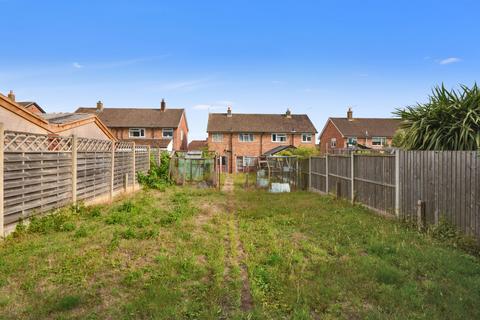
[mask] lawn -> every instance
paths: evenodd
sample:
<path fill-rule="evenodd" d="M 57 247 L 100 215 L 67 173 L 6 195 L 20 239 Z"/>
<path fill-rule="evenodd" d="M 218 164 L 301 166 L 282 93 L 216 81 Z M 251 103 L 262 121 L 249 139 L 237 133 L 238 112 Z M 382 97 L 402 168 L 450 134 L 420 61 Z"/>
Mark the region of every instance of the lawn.
<path fill-rule="evenodd" d="M 112 205 L 70 208 L 53 215 L 32 221 L 28 228 L 24 226 L 0 245 L 0 319 L 7 319 L 105 319 L 131 319 L 144 318 L 167 319 L 249 319 L 414 318 L 480 319 L 480 260 L 407 227 L 398 222 L 380 217 L 361 207 L 312 193 L 271 194 L 255 190 L 242 190 L 241 179 L 236 179 L 234 193 L 176 187 L 169 188 L 164 192 L 149 190 L 118 200 Z"/>

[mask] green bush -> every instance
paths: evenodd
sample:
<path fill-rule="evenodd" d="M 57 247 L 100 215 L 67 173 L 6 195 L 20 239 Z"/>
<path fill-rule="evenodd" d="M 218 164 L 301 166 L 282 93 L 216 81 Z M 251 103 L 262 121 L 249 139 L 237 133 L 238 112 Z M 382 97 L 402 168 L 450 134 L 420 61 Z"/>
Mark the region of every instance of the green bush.
<path fill-rule="evenodd" d="M 150 160 L 150 169 L 148 173 L 144 174 L 140 172 L 138 174 L 138 179 L 139 183 L 149 188 L 156 189 L 163 191 L 171 182 L 169 175 L 169 169 L 170 157 L 167 152 L 163 152 L 160 159 L 160 163 L 158 166 L 153 157 Z"/>
<path fill-rule="evenodd" d="M 289 149 L 279 152 L 278 155 L 283 156 L 297 156 L 300 158 L 308 158 L 309 156 L 313 156 L 318 154 L 319 153 L 317 149 L 312 147 L 300 146 L 301 147 Z"/>

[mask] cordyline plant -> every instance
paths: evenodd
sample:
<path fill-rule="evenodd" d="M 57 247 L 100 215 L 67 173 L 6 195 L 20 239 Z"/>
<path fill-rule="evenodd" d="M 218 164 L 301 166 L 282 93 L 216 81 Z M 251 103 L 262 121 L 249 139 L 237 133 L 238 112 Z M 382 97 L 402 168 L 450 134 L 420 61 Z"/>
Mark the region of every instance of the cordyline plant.
<path fill-rule="evenodd" d="M 396 137 L 395 144 L 399 147 L 412 150 L 480 150 L 480 91 L 476 83 L 470 88 L 462 84 L 460 90 L 447 90 L 444 85 L 435 87 L 432 91 L 432 95 L 429 98 L 429 102 L 396 110 L 394 114 L 402 119 L 402 123 Z"/>

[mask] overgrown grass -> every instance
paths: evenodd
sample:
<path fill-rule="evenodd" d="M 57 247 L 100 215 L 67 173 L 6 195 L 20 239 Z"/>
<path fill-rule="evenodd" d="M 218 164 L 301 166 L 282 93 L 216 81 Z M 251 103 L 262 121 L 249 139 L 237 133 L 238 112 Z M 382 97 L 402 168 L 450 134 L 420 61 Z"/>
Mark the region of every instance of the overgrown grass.
<path fill-rule="evenodd" d="M 247 252 L 247 262 L 256 308 L 254 312 L 260 318 L 297 318 L 302 319 L 319 318 L 389 318 L 408 319 L 417 318 L 440 319 L 480 319 L 480 308 L 477 303 L 480 296 L 480 266 L 479 259 L 454 248 L 449 243 L 439 242 L 428 235 L 421 234 L 395 221 L 391 221 L 375 215 L 364 208 L 330 198 L 307 193 L 271 194 L 264 192 L 236 192 L 236 200 L 239 210 L 241 237 Z"/>
<path fill-rule="evenodd" d="M 480 297 L 480 260 L 453 247 L 451 241 L 437 238 L 448 233 L 442 229 L 422 234 L 397 222 L 378 217 L 367 210 L 332 198 L 307 193 L 271 194 L 256 190 L 243 191 L 241 179 L 236 180 L 236 193 L 226 194 L 211 190 L 170 187 L 164 192 L 145 190 L 109 205 L 89 207 L 75 206 L 19 226 L 16 233 L 0 244 L 0 319 L 105 319 L 239 319 L 424 318 L 474 319 L 480 317 L 480 309 L 477 302 Z M 253 310 L 243 310 L 241 302 L 242 289 L 241 265 L 246 262 L 249 283 L 254 301 Z M 239 254 L 238 238 L 242 242 L 245 254 Z"/>

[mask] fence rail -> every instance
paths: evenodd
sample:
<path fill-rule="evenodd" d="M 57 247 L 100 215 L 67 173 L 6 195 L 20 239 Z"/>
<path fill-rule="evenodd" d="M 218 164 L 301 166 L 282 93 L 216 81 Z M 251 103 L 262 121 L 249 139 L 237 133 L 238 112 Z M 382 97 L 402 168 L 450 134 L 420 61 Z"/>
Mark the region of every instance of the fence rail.
<path fill-rule="evenodd" d="M 107 140 L 79 138 L 75 136 L 65 137 L 2 130 L 4 125 L 0 123 L 0 236 L 4 235 L 4 227 L 32 216 L 79 201 L 84 201 L 107 197 L 113 197 L 114 192 L 124 190 L 128 187 L 134 187 L 136 179 L 136 173 L 149 171 L 150 148 L 145 146 L 137 146 L 133 143 L 119 142 L 113 143 Z"/>
<path fill-rule="evenodd" d="M 328 155 L 321 157 L 311 157 L 308 162 L 302 162 L 302 166 L 307 166 L 301 170 L 309 172 L 309 190 L 325 193 L 329 193 L 361 203 L 380 212 L 411 220 L 424 219 L 424 223 L 437 224 L 442 217 L 459 228 L 462 232 L 480 239 L 480 153 L 473 151 L 405 151 L 397 150 L 395 154 L 372 154 Z M 422 205 L 419 209 L 419 200 Z M 425 211 L 419 214 L 419 210 Z"/>

